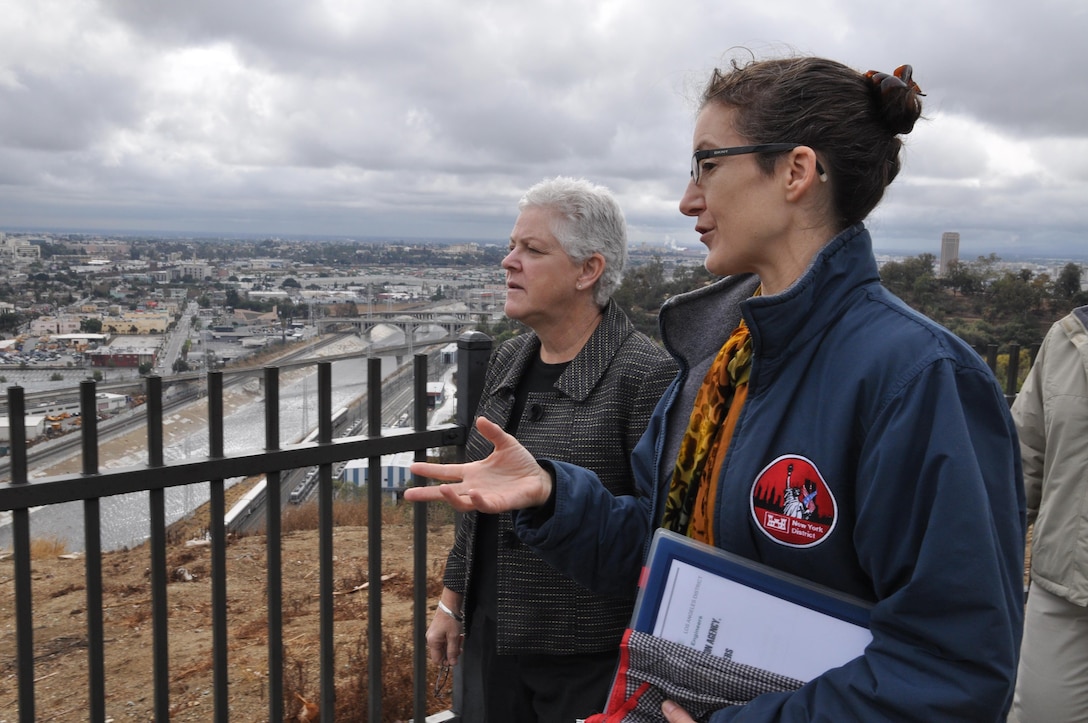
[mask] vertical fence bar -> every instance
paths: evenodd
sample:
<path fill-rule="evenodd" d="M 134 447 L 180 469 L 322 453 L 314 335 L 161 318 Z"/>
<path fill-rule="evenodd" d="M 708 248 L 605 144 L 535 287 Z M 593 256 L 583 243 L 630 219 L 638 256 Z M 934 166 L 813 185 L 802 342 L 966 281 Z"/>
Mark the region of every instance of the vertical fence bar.
<path fill-rule="evenodd" d="M 319 624 L 321 685 L 320 696 L 321 720 L 325 723 L 334 723 L 335 707 L 335 667 L 333 585 L 333 501 L 331 471 L 332 465 L 328 463 L 319 465 L 318 498 L 319 524 L 319 597 L 320 619 Z M 332 362 L 319 362 L 318 367 L 318 444 L 330 444 L 333 438 L 332 417 Z"/>
<path fill-rule="evenodd" d="M 987 353 L 986 357 L 987 363 L 991 370 L 996 374 L 997 366 L 998 350 L 999 348 L 997 344 L 987 344 Z"/>
<path fill-rule="evenodd" d="M 484 384 L 487 366 L 490 358 L 493 342 L 489 336 L 480 331 L 472 330 L 459 335 L 457 346 L 457 363 L 456 378 L 457 400 L 455 422 L 468 432 L 473 428 L 476 412 Z M 462 709 L 463 673 L 461 665 L 453 666 L 452 676 L 453 680 L 451 693 L 453 714 L 460 715 Z M 457 461 L 462 462 L 466 461 L 464 446 L 457 450 Z M 455 516 L 455 529 L 459 528 L 462 522 L 463 514 L 458 512 Z"/>
<path fill-rule="evenodd" d="M 367 462 L 368 538 L 368 609 L 367 634 L 369 658 L 368 663 L 368 721 L 382 721 L 382 634 L 381 618 L 382 610 L 382 591 L 381 578 L 382 556 L 381 540 L 382 508 L 381 485 L 374 482 L 381 479 L 381 461 L 380 457 L 369 457 Z M 369 358 L 367 384 L 368 418 L 367 435 L 372 438 L 382 437 L 382 415 L 381 358 Z"/>
<path fill-rule="evenodd" d="M 484 333 L 477 331 L 463 333 L 458 339 L 457 376 L 457 389 L 458 401 L 456 409 L 456 423 L 468 429 L 473 427 L 476 411 L 483 388 L 483 384 L 492 346 L 492 339 Z"/>
<path fill-rule="evenodd" d="M 159 487 L 149 490 L 153 650 L 154 712 L 156 721 L 167 723 L 169 719 L 169 676 L 167 580 L 165 522 L 165 489 Z M 163 444 L 162 377 L 149 375 L 146 380 L 148 467 L 152 469 L 164 465 Z"/>
<path fill-rule="evenodd" d="M 213 688 L 214 719 L 218 723 L 225 723 L 229 720 L 227 634 L 227 588 L 224 479 L 218 479 L 209 481 L 209 532 L 211 540 L 212 588 Z M 207 374 L 208 404 L 209 458 L 224 457 L 223 376 L 221 371 L 212 371 Z"/>
<path fill-rule="evenodd" d="M 267 575 L 269 691 L 269 721 L 284 721 L 283 679 L 282 608 L 281 488 L 281 472 L 275 471 L 267 473 L 265 498 Z M 265 416 L 266 450 L 272 451 L 280 449 L 279 384 L 278 369 L 274 367 L 265 367 Z"/>
<path fill-rule="evenodd" d="M 84 499 L 84 536 L 88 655 L 88 675 L 89 719 L 98 723 L 105 723 L 105 680 L 101 524 L 100 497 Z M 83 379 L 80 384 L 80 402 L 82 474 L 89 477 L 99 472 L 97 420 L 95 401 L 96 381 Z"/>
<path fill-rule="evenodd" d="M 1007 400 L 1011 403 L 1018 391 L 1019 362 L 1020 350 L 1020 345 L 1012 342 L 1009 346 L 1009 359 L 1007 368 L 1006 385 L 1005 391 Z"/>
<path fill-rule="evenodd" d="M 12 510 L 16 625 L 16 633 L 19 717 L 20 723 L 35 723 L 33 627 L 29 511 L 26 507 Z M 28 472 L 25 421 L 25 401 L 23 387 L 11 386 L 8 390 L 8 403 L 11 463 L 11 482 L 13 486 L 28 483 Z"/>
<path fill-rule="evenodd" d="M 414 713 L 414 720 L 423 722 L 426 718 L 427 662 L 427 649 L 425 637 L 427 622 L 427 503 L 417 502 L 413 504 L 413 548 L 414 596 L 413 613 Z M 428 418 L 427 409 L 427 354 L 419 353 L 414 356 L 413 396 L 414 412 L 414 428 L 417 432 L 426 430 Z M 414 461 L 426 461 L 427 449 L 419 449 L 414 452 Z"/>

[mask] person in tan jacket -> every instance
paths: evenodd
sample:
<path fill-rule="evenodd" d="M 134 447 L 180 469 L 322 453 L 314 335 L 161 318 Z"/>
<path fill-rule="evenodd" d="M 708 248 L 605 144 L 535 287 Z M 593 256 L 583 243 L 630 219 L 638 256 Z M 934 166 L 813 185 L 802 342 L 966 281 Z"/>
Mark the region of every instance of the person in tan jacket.
<path fill-rule="evenodd" d="M 1052 326 L 1011 409 L 1020 439 L 1029 524 L 1034 523 L 1031 551 L 1030 582 L 1018 675 L 1010 721 L 1024 723 L 1040 721 L 1088 721 L 1088 306 L 1081 306 Z"/>

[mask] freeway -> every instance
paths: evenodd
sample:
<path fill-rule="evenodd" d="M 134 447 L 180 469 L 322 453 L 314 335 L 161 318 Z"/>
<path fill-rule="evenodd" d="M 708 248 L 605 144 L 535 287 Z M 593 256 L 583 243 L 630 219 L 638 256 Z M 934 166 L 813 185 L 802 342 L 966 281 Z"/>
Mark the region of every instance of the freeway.
<path fill-rule="evenodd" d="M 406 363 L 383 381 L 382 415 L 383 427 L 403 426 L 404 420 L 410 420 L 413 407 L 412 363 Z M 227 531 L 243 534 L 263 532 L 265 522 L 266 478 L 261 478 L 227 514 Z M 307 469 L 287 470 L 280 475 L 280 497 L 282 506 L 305 503 L 317 489 L 319 471 L 317 467 Z M 333 437 L 343 437 L 365 433 L 363 421 L 366 415 L 367 396 L 364 394 L 347 405 L 335 411 L 333 417 Z M 445 342 L 428 347 L 430 360 L 441 359 L 439 352 Z M 345 464 L 341 463 L 333 466 L 330 477 L 337 480 Z M 437 375 L 440 369 L 438 365 L 428 364 L 429 375 Z M 315 428 L 303 441 L 311 441 L 317 437 Z"/>
<path fill-rule="evenodd" d="M 179 374 L 164 378 L 163 416 L 166 418 L 190 404 L 198 402 L 204 397 L 205 372 Z M 28 463 L 31 469 L 49 468 L 81 452 L 81 437 L 76 428 L 65 435 L 32 446 L 28 451 Z M 146 424 L 145 410 L 140 406 L 98 421 L 99 444 L 129 433 Z M 316 343 L 289 351 L 273 362 L 282 369 L 314 364 L 316 353 L 351 334 L 327 335 Z M 57 403 L 67 401 L 78 404 L 80 387 L 24 395 L 28 409 L 36 401 L 46 399 Z M 245 382 L 263 372 L 263 367 L 240 367 L 235 369 L 224 370 L 223 390 Z M 0 457 L 0 482 L 10 481 L 10 457 Z M 358 358 L 358 351 L 351 354 L 321 356 L 320 361 L 351 357 Z M 135 392 L 133 383 L 129 382 L 123 385 L 128 392 Z M 111 386 L 96 384 L 96 393 Z M 4 407 L 0 412 L 7 414 L 5 397 Z"/>

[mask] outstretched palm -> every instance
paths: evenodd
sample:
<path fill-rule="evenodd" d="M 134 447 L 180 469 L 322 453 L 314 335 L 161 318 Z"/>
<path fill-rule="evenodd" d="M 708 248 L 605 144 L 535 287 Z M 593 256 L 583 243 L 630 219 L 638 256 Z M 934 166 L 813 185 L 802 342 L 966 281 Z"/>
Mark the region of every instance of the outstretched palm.
<path fill-rule="evenodd" d="M 409 488 L 404 495 L 407 501 L 428 501 L 445 500 L 459 511 L 476 510 L 487 514 L 539 506 L 548 500 L 553 484 L 550 476 L 515 438 L 484 417 L 477 419 L 477 430 L 495 446 L 493 452 L 483 460 L 464 464 L 413 463 L 410 468 L 413 474 L 453 483 L 434 486 Z"/>

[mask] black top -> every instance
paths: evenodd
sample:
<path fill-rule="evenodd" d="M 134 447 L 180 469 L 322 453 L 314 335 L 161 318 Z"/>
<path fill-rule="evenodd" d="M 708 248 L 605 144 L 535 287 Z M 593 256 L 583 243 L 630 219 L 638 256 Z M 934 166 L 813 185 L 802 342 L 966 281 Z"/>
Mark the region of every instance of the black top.
<path fill-rule="evenodd" d="M 499 525 L 497 515 L 477 514 L 477 527 L 476 550 L 473 562 L 473 573 L 471 577 L 472 594 L 469 599 L 475 603 L 474 607 L 492 618 L 496 617 L 497 592 L 498 544 Z M 520 421 L 526 412 L 526 405 L 530 392 L 545 393 L 555 390 L 555 386 L 570 362 L 550 364 L 544 362 L 536 355 L 519 381 L 516 389 L 512 413 L 505 431 L 516 437 Z M 534 420 L 543 413 L 543 408 L 534 404 L 528 408 L 529 417 Z"/>

